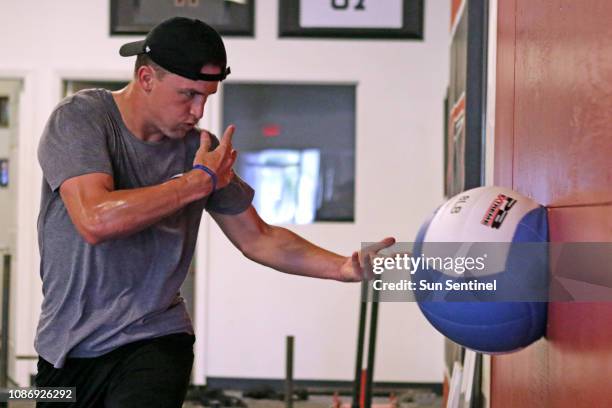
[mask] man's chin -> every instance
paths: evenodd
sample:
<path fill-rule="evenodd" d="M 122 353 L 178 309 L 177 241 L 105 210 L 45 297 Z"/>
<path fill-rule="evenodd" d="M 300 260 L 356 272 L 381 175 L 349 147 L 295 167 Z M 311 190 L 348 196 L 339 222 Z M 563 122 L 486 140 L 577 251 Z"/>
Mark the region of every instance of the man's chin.
<path fill-rule="evenodd" d="M 193 128 L 194 127 L 181 126 L 181 127 L 173 129 L 164 134 L 166 135 L 166 136 L 172 139 L 177 139 L 184 138 Z"/>
<path fill-rule="evenodd" d="M 195 125 L 183 124 L 179 126 L 178 131 L 183 133 L 184 136 L 195 128 Z"/>

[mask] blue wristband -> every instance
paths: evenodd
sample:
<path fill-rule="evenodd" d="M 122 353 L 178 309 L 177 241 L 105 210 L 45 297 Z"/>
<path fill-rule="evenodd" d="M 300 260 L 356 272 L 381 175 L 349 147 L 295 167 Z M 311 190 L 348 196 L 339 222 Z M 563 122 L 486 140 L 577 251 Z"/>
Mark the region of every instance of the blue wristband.
<path fill-rule="evenodd" d="M 212 192 L 216 192 L 217 182 L 217 176 L 214 171 L 209 168 L 206 166 L 199 164 L 193 165 L 193 169 L 197 169 L 201 170 L 205 172 L 211 177 L 212 183 Z"/>

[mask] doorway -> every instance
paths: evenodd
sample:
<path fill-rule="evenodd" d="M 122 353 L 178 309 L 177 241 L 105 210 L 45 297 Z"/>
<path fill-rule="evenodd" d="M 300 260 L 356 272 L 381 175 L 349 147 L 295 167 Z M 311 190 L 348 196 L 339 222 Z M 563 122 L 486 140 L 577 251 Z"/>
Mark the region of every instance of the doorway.
<path fill-rule="evenodd" d="M 17 239 L 17 187 L 18 127 L 18 119 L 19 97 L 23 83 L 19 80 L 0 80 L 0 259 L 1 276 L 0 284 L 0 387 L 14 386 L 15 355 L 14 350 L 14 321 L 11 322 L 10 316 L 16 314 L 10 309 L 11 301 L 11 269 L 15 262 Z"/>

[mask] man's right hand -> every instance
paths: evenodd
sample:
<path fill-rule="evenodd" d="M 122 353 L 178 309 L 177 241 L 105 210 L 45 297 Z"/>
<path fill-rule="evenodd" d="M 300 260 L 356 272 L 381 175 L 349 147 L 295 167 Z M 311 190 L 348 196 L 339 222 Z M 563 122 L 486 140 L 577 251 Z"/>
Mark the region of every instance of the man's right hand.
<path fill-rule="evenodd" d="M 216 188 L 220 189 L 228 185 L 234 175 L 232 168 L 237 158 L 237 152 L 233 149 L 232 142 L 232 138 L 235 128 L 234 124 L 227 127 L 218 147 L 214 150 L 210 152 L 211 140 L 211 135 L 205 130 L 200 131 L 200 147 L 196 153 L 193 164 L 196 165 L 203 165 L 214 171 L 217 176 L 217 184 Z M 206 177 L 210 177 L 200 170 L 196 170 Z"/>

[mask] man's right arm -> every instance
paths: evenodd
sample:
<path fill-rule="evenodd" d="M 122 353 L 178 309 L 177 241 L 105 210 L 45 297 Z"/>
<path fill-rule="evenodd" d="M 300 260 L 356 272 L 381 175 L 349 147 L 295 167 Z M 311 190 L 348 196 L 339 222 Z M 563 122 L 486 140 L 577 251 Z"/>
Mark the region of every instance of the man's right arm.
<path fill-rule="evenodd" d="M 77 230 L 89 244 L 95 245 L 110 239 L 124 237 L 144 229 L 152 225 L 190 203 L 211 194 L 213 189 L 212 177 L 198 168 L 159 185 L 123 190 L 115 190 L 112 176 L 105 173 L 91 173 L 70 178 L 64 181 L 59 188 L 60 195 L 71 219 Z M 214 151 L 209 151 L 211 143 L 210 136 L 206 131 L 202 131 L 200 147 L 196 153 L 194 163 L 204 165 L 213 170 L 217 177 L 217 189 L 225 187 L 233 177 L 232 167 L 237 155 L 232 146 L 232 136 L 235 128 L 231 125 L 226 131 L 218 147 Z"/>
<path fill-rule="evenodd" d="M 70 217 L 77 230 L 89 244 L 95 245 L 110 239 L 123 237 L 147 228 L 186 205 L 207 195 L 212 191 L 212 182 L 209 176 L 198 170 L 193 170 L 181 176 L 158 185 L 128 190 L 115 190 L 112 176 L 102 173 L 93 173 L 71 178 L 61 184 L 60 194 Z"/>

